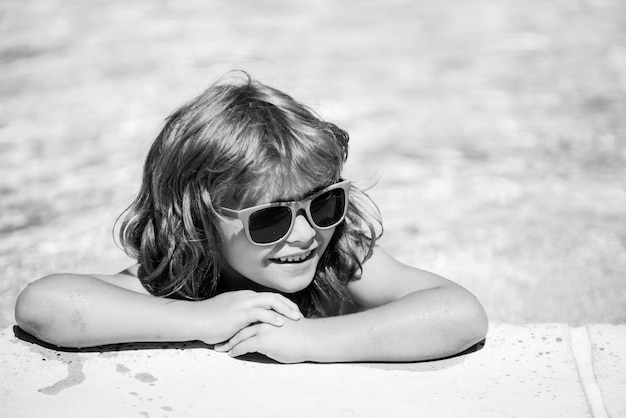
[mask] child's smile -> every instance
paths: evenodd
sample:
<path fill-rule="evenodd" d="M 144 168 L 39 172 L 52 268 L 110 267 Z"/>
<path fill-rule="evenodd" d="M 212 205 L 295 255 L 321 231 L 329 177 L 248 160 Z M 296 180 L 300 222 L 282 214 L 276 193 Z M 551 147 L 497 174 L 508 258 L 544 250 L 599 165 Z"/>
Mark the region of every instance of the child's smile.
<path fill-rule="evenodd" d="M 286 264 L 301 263 L 310 259 L 314 254 L 314 250 L 309 251 L 305 252 L 288 256 L 285 256 L 271 259 L 271 261 L 277 263 L 282 264 Z"/>

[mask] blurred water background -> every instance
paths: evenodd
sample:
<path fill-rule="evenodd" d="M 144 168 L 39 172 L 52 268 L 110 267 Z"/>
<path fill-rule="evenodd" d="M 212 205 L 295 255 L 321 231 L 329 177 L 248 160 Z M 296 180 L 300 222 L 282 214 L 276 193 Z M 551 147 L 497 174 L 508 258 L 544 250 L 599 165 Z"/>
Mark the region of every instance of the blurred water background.
<path fill-rule="evenodd" d="M 626 3 L 620 0 L 457 0 L 317 1 L 95 0 L 1 0 L 0 15 L 0 326 L 12 325 L 15 296 L 30 280 L 54 272 L 114 273 L 132 263 L 114 244 L 110 230 L 118 214 L 129 204 L 138 186 L 142 162 L 148 147 L 167 114 L 230 69 L 238 68 L 297 97 L 350 132 L 352 148 L 347 175 L 364 185 L 379 181 L 372 191 L 385 219 L 384 245 L 401 260 L 449 277 L 473 291 L 484 303 L 492 321 L 525 322 L 564 322 L 575 325 L 591 322 L 625 323 L 626 311 Z"/>

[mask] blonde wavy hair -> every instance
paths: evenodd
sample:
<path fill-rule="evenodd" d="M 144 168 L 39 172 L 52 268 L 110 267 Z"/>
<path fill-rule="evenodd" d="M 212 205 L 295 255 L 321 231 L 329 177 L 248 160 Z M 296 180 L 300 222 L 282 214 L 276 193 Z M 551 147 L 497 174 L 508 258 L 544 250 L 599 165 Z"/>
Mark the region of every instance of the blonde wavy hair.
<path fill-rule="evenodd" d="M 340 181 L 343 166 L 348 156 L 348 134 L 334 124 L 322 120 L 312 110 L 280 91 L 254 80 L 244 72 L 235 72 L 223 78 L 169 116 L 149 151 L 144 166 L 142 183 L 137 197 L 120 217 L 119 241 L 126 252 L 140 263 L 140 281 L 149 292 L 158 296 L 198 300 L 209 298 L 220 292 L 220 277 L 225 262 L 220 251 L 219 219 L 214 211 L 226 202 L 238 202 L 239 207 L 249 206 L 270 187 L 279 188 L 294 177 L 318 185 Z M 327 316 L 337 314 L 353 303 L 347 291 L 348 282 L 358 277 L 363 262 L 371 253 L 377 239 L 382 233 L 382 225 L 376 207 L 363 191 L 353 188 L 346 220 L 338 226 L 319 264 L 313 281 L 305 290 L 287 296 L 296 302 L 306 316 Z"/>

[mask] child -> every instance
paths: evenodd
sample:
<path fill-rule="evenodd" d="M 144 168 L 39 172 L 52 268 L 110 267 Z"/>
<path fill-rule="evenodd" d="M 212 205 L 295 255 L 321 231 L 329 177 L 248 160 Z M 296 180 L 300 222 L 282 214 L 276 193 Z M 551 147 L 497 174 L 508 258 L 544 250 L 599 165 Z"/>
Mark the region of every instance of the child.
<path fill-rule="evenodd" d="M 123 342 L 200 340 L 233 357 L 256 351 L 280 362 L 415 361 L 451 356 L 468 348 L 485 338 L 488 323 L 482 306 L 468 291 L 440 276 L 399 263 L 375 243 L 382 231 L 375 207 L 365 194 L 340 175 L 348 154 L 348 134 L 284 93 L 252 80 L 245 72 L 231 80 L 223 79 L 171 115 L 147 155 L 140 193 L 124 215 L 120 230 L 121 245 L 139 263 L 116 275 L 53 274 L 31 284 L 19 295 L 15 315 L 19 326 L 40 339 L 59 346 L 81 347 Z"/>

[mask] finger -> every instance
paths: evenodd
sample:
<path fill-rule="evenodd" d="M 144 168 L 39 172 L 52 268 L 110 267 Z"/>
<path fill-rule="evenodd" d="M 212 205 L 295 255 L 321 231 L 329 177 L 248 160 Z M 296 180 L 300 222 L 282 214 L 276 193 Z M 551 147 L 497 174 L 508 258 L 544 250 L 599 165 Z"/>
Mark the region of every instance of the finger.
<path fill-rule="evenodd" d="M 251 353 L 257 352 L 256 343 L 256 338 L 252 337 L 238 344 L 231 349 L 227 354 L 232 357 L 236 357 Z"/>
<path fill-rule="evenodd" d="M 280 326 L 284 325 L 284 320 L 283 315 L 273 310 L 268 309 L 264 308 L 252 308 L 247 311 L 248 316 L 247 319 L 248 324 L 253 324 L 258 322 L 262 323 L 266 323 L 275 326 Z"/>
<path fill-rule="evenodd" d="M 268 308 L 289 309 L 299 313 L 300 311 L 298 305 L 284 296 L 278 293 L 268 292 L 264 292 L 260 293 L 257 293 L 254 298 L 254 303 L 256 304 L 263 305 Z"/>
<path fill-rule="evenodd" d="M 227 341 L 222 343 L 215 347 L 216 351 L 225 352 L 230 350 L 238 344 L 246 340 L 255 336 L 257 332 L 258 327 L 254 325 L 245 328 L 241 330 Z"/>
<path fill-rule="evenodd" d="M 296 304 L 285 297 L 281 295 L 273 293 L 262 293 L 257 296 L 256 300 L 257 306 L 261 306 L 275 311 L 291 319 L 296 320 L 301 319 L 302 314 Z"/>

